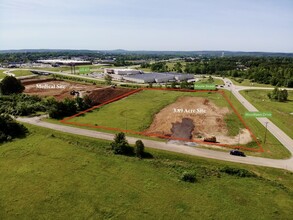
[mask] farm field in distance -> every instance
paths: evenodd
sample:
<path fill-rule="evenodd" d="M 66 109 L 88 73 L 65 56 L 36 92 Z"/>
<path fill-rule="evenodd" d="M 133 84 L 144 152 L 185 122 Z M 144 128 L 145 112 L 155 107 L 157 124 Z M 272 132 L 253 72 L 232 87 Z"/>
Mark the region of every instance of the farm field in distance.
<path fill-rule="evenodd" d="M 268 118 L 274 123 L 281 129 L 289 136 L 293 139 L 293 91 L 288 90 L 288 101 L 284 102 L 271 101 L 268 97 L 267 94 L 272 91 L 270 90 L 248 90 L 244 91 L 239 92 L 252 104 L 260 111 L 263 111 L 272 112 L 272 118 Z"/>
<path fill-rule="evenodd" d="M 194 219 L 200 216 L 204 218 L 220 218 L 255 219 L 261 216 L 266 219 L 272 219 L 277 218 L 288 219 L 293 215 L 292 206 L 293 180 L 292 173 L 282 170 L 231 163 L 148 149 L 145 150 L 152 154 L 154 158 L 140 160 L 134 157 L 112 155 L 109 149 L 109 142 L 90 138 L 67 134 L 29 125 L 24 125 L 30 129 L 29 137 L 0 145 L 0 180 L 2 185 L 0 189 L 0 219 L 31 218 L 68 218 L 72 219 L 87 218 L 95 218 L 99 219 L 108 218 L 116 219 L 127 218 L 165 218 L 169 219 L 182 218 L 183 213 L 186 218 Z M 241 177 L 230 175 L 220 171 L 227 166 L 236 169 L 245 169 L 258 175 L 257 177 Z M 185 170 L 196 172 L 197 182 L 193 184 L 178 180 Z"/>

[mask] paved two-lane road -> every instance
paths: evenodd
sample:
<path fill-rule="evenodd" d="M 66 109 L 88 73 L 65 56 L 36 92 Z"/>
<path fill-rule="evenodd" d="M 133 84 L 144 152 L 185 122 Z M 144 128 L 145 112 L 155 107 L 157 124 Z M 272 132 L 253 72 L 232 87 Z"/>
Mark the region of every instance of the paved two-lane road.
<path fill-rule="evenodd" d="M 293 158 L 288 159 L 284 160 L 272 159 L 256 157 L 249 156 L 245 157 L 238 157 L 229 155 L 229 153 L 204 149 L 182 145 L 175 144 L 155 141 L 146 139 L 141 139 L 144 143 L 146 147 L 163 150 L 179 153 L 208 158 L 227 161 L 240 163 L 247 164 L 263 166 L 285 169 L 289 170 L 293 172 Z M 55 124 L 42 121 L 40 117 L 36 117 L 32 118 L 17 118 L 18 121 L 27 123 L 59 131 L 63 132 L 95 138 L 107 140 L 113 140 L 115 134 L 112 134 L 90 130 L 62 125 Z M 127 136 L 127 139 L 130 144 L 134 144 L 137 138 Z"/>
<path fill-rule="evenodd" d="M 267 118 L 257 118 L 258 121 L 265 127 L 267 122 L 267 127 L 268 131 L 280 141 L 280 143 L 290 151 L 291 155 L 293 155 L 293 140 L 285 133 L 279 128 L 271 121 Z M 273 89 L 271 88 L 267 88 L 263 87 L 259 88 L 259 87 L 236 86 L 228 79 L 224 79 L 225 84 L 225 88 L 230 90 L 233 94 L 242 104 L 247 110 L 253 112 L 258 111 L 255 107 L 242 96 L 242 95 L 238 92 L 242 90 L 253 89 Z M 292 133 L 293 131 L 293 125 L 292 127 Z M 289 89 L 287 90 L 291 90 L 293 89 Z"/>

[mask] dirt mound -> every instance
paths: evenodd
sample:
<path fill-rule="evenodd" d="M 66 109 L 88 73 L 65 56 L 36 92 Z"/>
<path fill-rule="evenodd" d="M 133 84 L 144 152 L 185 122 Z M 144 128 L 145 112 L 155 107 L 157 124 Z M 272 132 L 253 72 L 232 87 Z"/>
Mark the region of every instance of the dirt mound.
<path fill-rule="evenodd" d="M 35 95 L 43 97 L 47 97 L 52 96 L 56 98 L 58 100 L 62 100 L 66 98 L 73 98 L 75 97 L 69 94 L 73 90 L 80 92 L 82 96 L 86 94 L 90 93 L 94 90 L 98 90 L 99 89 L 97 86 L 93 85 L 77 83 L 66 81 L 50 79 L 30 79 L 28 80 L 24 80 L 21 82 L 25 85 L 25 89 L 24 93 L 32 95 Z"/>
<path fill-rule="evenodd" d="M 177 101 L 169 105 L 156 114 L 152 123 L 148 129 L 144 132 L 151 134 L 155 134 L 169 136 L 179 138 L 193 139 L 197 140 L 212 136 L 220 137 L 219 142 L 224 141 L 228 144 L 235 144 L 237 138 L 228 136 L 228 131 L 226 123 L 224 119 L 226 115 L 230 113 L 229 109 L 226 107 L 219 107 L 209 100 L 201 97 L 180 97 Z M 248 131 L 242 131 L 243 142 L 247 143 L 252 140 Z"/>
<path fill-rule="evenodd" d="M 97 105 L 108 101 L 117 97 L 125 94 L 131 91 L 131 89 L 123 88 L 114 88 L 110 87 L 98 88 L 96 85 L 78 83 L 66 81 L 50 79 L 27 79 L 21 81 L 25 87 L 24 93 L 32 95 L 37 95 L 42 97 L 46 97 L 53 96 L 58 100 L 62 100 L 66 98 L 75 98 L 69 93 L 74 90 L 80 93 L 81 97 L 88 96 L 92 101 L 92 105 Z"/>
<path fill-rule="evenodd" d="M 93 105 L 97 105 L 108 101 L 125 94 L 130 92 L 131 90 L 132 89 L 120 88 L 115 87 L 117 88 L 107 87 L 109 88 L 104 88 L 97 90 L 92 91 L 88 96 L 92 100 L 93 104 Z"/>
<path fill-rule="evenodd" d="M 24 86 L 35 84 L 39 83 L 43 83 L 56 81 L 58 80 L 50 79 L 42 79 L 36 78 L 34 79 L 30 78 L 28 79 L 22 79 L 21 81 Z"/>

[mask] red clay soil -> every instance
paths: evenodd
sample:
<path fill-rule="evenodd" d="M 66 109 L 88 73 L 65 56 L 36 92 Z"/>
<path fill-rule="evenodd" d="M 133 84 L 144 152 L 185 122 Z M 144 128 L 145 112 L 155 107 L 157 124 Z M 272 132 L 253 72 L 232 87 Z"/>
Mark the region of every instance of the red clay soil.
<path fill-rule="evenodd" d="M 93 105 L 97 105 L 108 101 L 125 94 L 130 92 L 131 90 L 132 89 L 122 88 L 115 88 L 107 87 L 109 88 L 105 88 L 97 90 L 92 91 L 88 96 L 92 100 L 93 104 Z"/>
<path fill-rule="evenodd" d="M 62 100 L 66 98 L 75 98 L 69 93 L 74 90 L 77 91 L 81 94 L 82 98 L 87 95 L 92 101 L 92 105 L 97 105 L 105 102 L 130 92 L 132 89 L 122 88 L 114 88 L 108 87 L 100 88 L 95 85 L 78 83 L 66 81 L 50 79 L 27 79 L 21 81 L 25 87 L 24 93 L 31 95 L 36 95 L 42 97 L 47 97 L 51 96 L 56 98 L 58 100 Z M 37 85 L 55 86 L 57 88 L 38 88 Z M 63 86 L 59 89 L 58 86 Z"/>
<path fill-rule="evenodd" d="M 21 82 L 24 86 L 35 84 L 40 83 L 53 82 L 58 80 L 51 79 L 47 79 L 33 78 L 29 78 L 27 79 L 22 79 Z"/>

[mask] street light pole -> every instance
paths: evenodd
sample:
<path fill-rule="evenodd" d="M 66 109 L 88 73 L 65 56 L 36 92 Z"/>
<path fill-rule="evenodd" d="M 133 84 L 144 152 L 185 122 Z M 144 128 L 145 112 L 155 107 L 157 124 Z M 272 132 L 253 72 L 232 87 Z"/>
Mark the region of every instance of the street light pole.
<path fill-rule="evenodd" d="M 265 122 L 266 126 L 265 125 L 266 130 L 265 128 L 264 141 L 264 145 L 266 142 L 267 130 L 267 126 L 269 122 Z"/>

